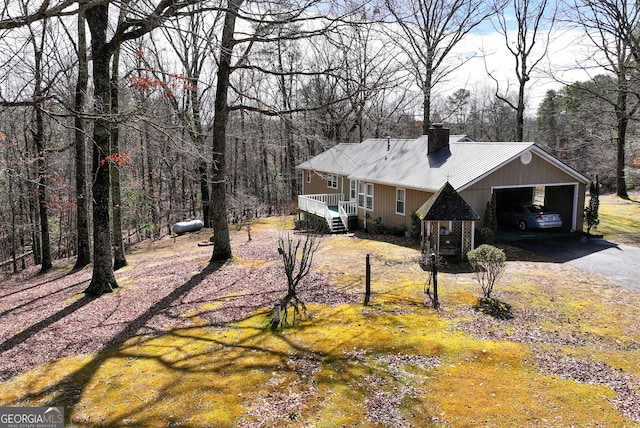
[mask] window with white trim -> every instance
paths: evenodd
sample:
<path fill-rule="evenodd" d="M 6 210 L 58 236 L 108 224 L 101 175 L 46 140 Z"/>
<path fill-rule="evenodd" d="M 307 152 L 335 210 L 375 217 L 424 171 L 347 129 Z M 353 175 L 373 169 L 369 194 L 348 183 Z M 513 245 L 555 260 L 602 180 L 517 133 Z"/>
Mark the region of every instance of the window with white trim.
<path fill-rule="evenodd" d="M 358 182 L 358 207 L 363 208 L 365 207 L 365 183 L 363 182 Z"/>
<path fill-rule="evenodd" d="M 357 188 L 357 181 L 352 179 L 350 181 L 350 191 L 349 195 L 350 201 L 355 201 L 357 198 L 357 193 L 358 195 Z"/>
<path fill-rule="evenodd" d="M 396 214 L 405 215 L 405 200 L 406 194 L 405 189 L 401 188 L 396 188 Z"/>
<path fill-rule="evenodd" d="M 366 210 L 373 210 L 374 206 L 374 185 L 370 183 L 366 183 L 365 205 Z"/>
<path fill-rule="evenodd" d="M 337 176 L 333 174 L 328 174 L 327 177 L 327 186 L 328 188 L 337 189 L 338 187 Z"/>

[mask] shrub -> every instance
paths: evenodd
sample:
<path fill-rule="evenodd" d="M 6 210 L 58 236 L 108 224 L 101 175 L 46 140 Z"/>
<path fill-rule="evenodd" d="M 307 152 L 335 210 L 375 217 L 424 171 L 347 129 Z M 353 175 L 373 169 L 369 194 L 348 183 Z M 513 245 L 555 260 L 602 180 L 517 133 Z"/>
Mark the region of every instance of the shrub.
<path fill-rule="evenodd" d="M 490 244 L 494 243 L 495 235 L 495 231 L 492 229 L 488 227 L 484 227 L 480 229 L 480 238 L 483 244 Z"/>
<path fill-rule="evenodd" d="M 590 197 L 588 205 L 584 211 L 584 221 L 587 227 L 587 234 L 590 234 L 592 228 L 596 228 L 599 223 L 599 182 L 597 174 L 595 183 L 592 181 L 590 184 Z"/>
<path fill-rule="evenodd" d="M 506 256 L 502 250 L 487 244 L 483 244 L 476 249 L 469 251 L 467 255 L 470 265 L 474 270 L 478 281 L 482 289 L 484 298 L 489 298 L 495 283 L 503 273 L 506 265 Z"/>
<path fill-rule="evenodd" d="M 492 244 L 494 240 L 498 225 L 497 222 L 497 214 L 496 193 L 492 192 L 491 198 L 487 203 L 485 213 L 483 220 L 481 232 L 482 232 L 482 238 L 485 243 Z"/>
<path fill-rule="evenodd" d="M 371 233 L 378 234 L 385 234 L 387 230 L 387 229 L 381 217 L 376 217 L 378 218 L 375 218 L 370 226 L 370 229 Z"/>
<path fill-rule="evenodd" d="M 413 237 L 420 237 L 421 235 L 421 227 L 422 221 L 415 212 L 411 214 L 411 226 L 410 230 L 412 238 Z"/>

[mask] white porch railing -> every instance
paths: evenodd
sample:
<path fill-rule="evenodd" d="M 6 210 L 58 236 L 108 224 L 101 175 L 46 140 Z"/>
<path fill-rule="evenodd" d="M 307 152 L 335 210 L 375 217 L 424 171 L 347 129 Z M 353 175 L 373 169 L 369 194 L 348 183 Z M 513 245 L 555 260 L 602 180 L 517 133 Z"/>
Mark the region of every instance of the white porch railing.
<path fill-rule="evenodd" d="M 348 230 L 348 215 L 356 215 L 357 209 L 355 202 L 348 202 L 342 201 L 342 194 L 313 194 L 311 195 L 298 195 L 298 208 L 303 211 L 325 218 L 330 229 L 333 233 L 333 219 L 336 215 L 336 212 L 329 209 L 329 206 L 336 206 L 338 210 L 337 214 L 346 230 Z"/>
<path fill-rule="evenodd" d="M 348 229 L 348 217 L 357 215 L 357 206 L 355 201 L 341 201 L 338 203 L 339 215 L 344 226 L 346 231 Z"/>

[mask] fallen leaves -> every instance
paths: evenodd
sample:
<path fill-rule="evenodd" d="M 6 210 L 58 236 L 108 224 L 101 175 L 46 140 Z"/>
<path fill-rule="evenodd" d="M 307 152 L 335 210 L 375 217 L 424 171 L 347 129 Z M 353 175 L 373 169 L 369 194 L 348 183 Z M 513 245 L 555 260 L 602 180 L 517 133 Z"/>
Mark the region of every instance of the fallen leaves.
<path fill-rule="evenodd" d="M 558 352 L 543 352 L 535 355 L 536 362 L 545 372 L 586 384 L 600 384 L 609 386 L 616 394 L 613 404 L 619 409 L 624 416 L 640 424 L 640 380 L 619 370 L 614 369 L 602 361 L 580 359 L 562 355 Z"/>

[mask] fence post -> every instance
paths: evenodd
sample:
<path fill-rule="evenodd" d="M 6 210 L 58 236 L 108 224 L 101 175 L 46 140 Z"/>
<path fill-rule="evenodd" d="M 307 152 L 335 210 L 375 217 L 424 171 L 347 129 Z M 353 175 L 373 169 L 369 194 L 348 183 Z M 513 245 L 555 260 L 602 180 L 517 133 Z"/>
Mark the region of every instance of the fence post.
<path fill-rule="evenodd" d="M 431 253 L 431 257 L 432 275 L 434 288 L 434 292 L 433 305 L 434 309 L 438 309 L 439 307 L 438 295 L 437 274 L 437 268 L 436 257 L 435 253 Z"/>
<path fill-rule="evenodd" d="M 370 277 L 370 256 L 368 253 L 366 256 L 366 265 L 365 290 L 365 294 L 364 305 L 368 305 L 370 298 L 371 291 L 370 282 L 371 278 Z"/>

